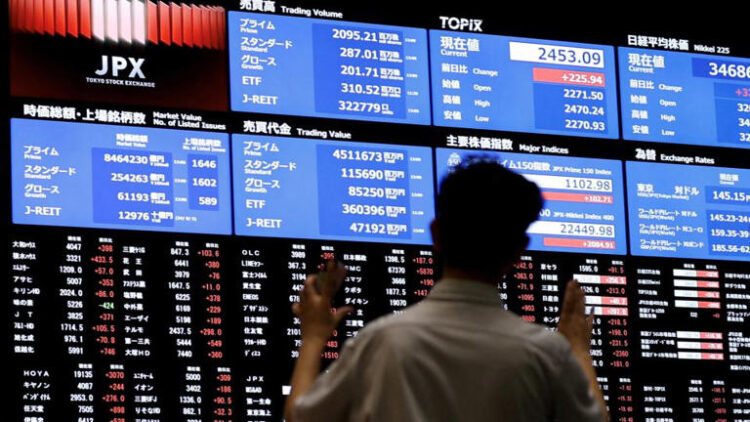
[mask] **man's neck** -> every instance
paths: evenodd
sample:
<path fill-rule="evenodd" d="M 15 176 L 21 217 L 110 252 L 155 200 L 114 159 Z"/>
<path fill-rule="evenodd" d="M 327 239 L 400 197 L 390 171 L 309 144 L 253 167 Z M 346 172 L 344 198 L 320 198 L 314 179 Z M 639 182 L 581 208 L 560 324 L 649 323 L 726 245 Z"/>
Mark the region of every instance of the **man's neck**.
<path fill-rule="evenodd" d="M 480 281 L 488 284 L 495 285 L 499 279 L 480 272 L 475 272 L 457 268 L 449 267 L 444 267 L 442 277 L 448 279 L 448 278 L 455 279 L 464 279 Z"/>

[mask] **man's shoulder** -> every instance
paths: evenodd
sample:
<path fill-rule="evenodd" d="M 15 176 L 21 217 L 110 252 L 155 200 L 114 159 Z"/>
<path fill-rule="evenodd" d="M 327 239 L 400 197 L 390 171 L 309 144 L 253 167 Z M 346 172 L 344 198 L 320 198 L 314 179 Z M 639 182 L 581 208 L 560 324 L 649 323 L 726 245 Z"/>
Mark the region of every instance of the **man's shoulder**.
<path fill-rule="evenodd" d="M 551 330 L 542 325 L 525 321 L 510 311 L 502 311 L 503 318 L 496 320 L 488 320 L 486 328 L 488 336 L 493 336 L 499 341 L 506 341 L 521 344 L 526 348 L 553 359 L 558 360 L 570 352 L 569 342 L 559 333 Z M 385 343 L 391 339 L 395 341 L 399 339 L 410 339 L 409 333 L 422 332 L 428 329 L 438 328 L 441 323 L 428 320 L 424 312 L 426 308 L 422 302 L 406 308 L 398 314 L 390 314 L 379 317 L 368 324 L 354 337 L 356 343 Z"/>
<path fill-rule="evenodd" d="M 355 338 L 359 340 L 371 339 L 386 335 L 393 330 L 403 329 L 410 325 L 409 320 L 403 313 L 394 313 L 392 314 L 387 314 L 379 317 L 365 325 L 365 327 L 359 331 Z"/>
<path fill-rule="evenodd" d="M 518 334 L 523 337 L 530 346 L 538 351 L 542 354 L 556 361 L 564 358 L 567 354 L 571 353 L 570 345 L 567 339 L 558 332 L 551 330 L 543 325 L 524 321 L 519 319 Z"/>
<path fill-rule="evenodd" d="M 387 314 L 379 317 L 366 324 L 355 336 L 347 340 L 345 346 L 349 348 L 359 348 L 382 347 L 398 339 L 403 340 L 411 337 L 407 333 L 421 330 L 430 323 L 422 320 L 422 318 L 415 317 L 414 310 L 418 308 L 420 304 L 416 304 L 406 308 L 400 313 Z"/>

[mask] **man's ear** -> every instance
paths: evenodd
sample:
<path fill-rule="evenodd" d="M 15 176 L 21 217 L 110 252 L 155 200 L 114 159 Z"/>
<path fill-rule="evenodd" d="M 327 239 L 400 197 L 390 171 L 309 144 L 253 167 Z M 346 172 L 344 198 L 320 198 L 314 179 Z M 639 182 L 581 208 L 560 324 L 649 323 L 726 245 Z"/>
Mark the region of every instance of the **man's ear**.
<path fill-rule="evenodd" d="M 433 219 L 430 224 L 430 230 L 433 242 L 433 247 L 436 252 L 441 252 L 442 248 L 442 244 L 440 231 L 439 226 L 437 219 Z"/>

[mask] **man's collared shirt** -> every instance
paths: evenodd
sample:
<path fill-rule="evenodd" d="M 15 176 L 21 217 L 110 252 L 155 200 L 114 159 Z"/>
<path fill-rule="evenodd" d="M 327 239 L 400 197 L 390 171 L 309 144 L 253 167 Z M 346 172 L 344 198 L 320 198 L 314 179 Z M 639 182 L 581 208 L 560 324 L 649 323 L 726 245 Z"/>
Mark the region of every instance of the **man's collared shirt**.
<path fill-rule="evenodd" d="M 327 371 L 319 376 L 306 394 L 297 399 L 294 416 L 296 422 L 321 421 L 515 421 L 602 421 L 601 408 L 589 385 L 588 380 L 565 338 L 536 324 L 527 323 L 511 312 L 503 309 L 496 287 L 486 283 L 469 280 L 445 279 L 437 283 L 426 299 L 397 315 L 390 315 L 374 321 L 345 343 L 341 356 Z"/>

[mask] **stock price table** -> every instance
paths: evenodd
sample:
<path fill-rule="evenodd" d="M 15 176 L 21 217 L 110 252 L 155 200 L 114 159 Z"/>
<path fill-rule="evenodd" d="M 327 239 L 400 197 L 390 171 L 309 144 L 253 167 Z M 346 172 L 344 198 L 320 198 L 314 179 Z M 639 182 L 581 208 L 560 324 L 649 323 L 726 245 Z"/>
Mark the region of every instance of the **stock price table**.
<path fill-rule="evenodd" d="M 482 34 L 466 34 L 444 31 L 430 31 L 431 68 L 434 124 L 442 126 L 476 128 L 608 138 L 617 138 L 619 134 L 617 110 L 614 48 L 607 46 L 507 37 Z"/>
<path fill-rule="evenodd" d="M 433 202 L 432 153 L 427 147 L 402 146 L 259 136 L 233 135 L 236 232 L 242 235 L 319 239 L 373 241 L 418 244 L 430 244 L 428 226 L 434 215 Z"/>
<path fill-rule="evenodd" d="M 504 166 L 521 174 L 538 185 L 542 191 L 545 203 L 538 220 L 530 226 L 527 232 L 531 240 L 529 250 L 592 253 L 622 254 L 627 251 L 622 167 L 619 161 L 610 160 L 509 153 L 483 152 L 478 157 L 476 152 L 460 150 L 438 148 L 436 152 L 436 167 L 439 180 L 447 174 L 451 168 L 475 157 L 496 160 Z"/>
<path fill-rule="evenodd" d="M 634 255 L 750 261 L 750 170 L 742 169 L 634 162 L 627 162 L 631 249 Z"/>
<path fill-rule="evenodd" d="M 16 231 L 11 240 L 10 352 L 15 365 L 7 372 L 14 387 L 10 393 L 19 406 L 9 410 L 21 420 L 57 420 L 60 415 L 76 420 L 205 421 L 280 421 L 281 410 L 300 340 L 299 320 L 290 312 L 308 273 L 318 271 L 320 262 L 337 257 L 349 270 L 338 301 L 356 308 L 328 342 L 324 355 L 326 364 L 338 358 L 341 345 L 368 322 L 383 314 L 397 312 L 423 298 L 435 282 L 432 249 L 422 246 L 254 238 L 58 228 L 51 227 L 41 234 L 31 229 Z"/>
<path fill-rule="evenodd" d="M 619 48 L 621 102 L 623 133 L 625 139 L 740 148 L 750 148 L 750 60 L 746 59 L 720 56 L 628 48 Z"/>
<path fill-rule="evenodd" d="M 108 228 L 124 228 L 165 231 L 224 234 L 231 234 L 231 212 L 229 154 L 229 136 L 217 133 L 90 124 L 13 119 L 11 127 L 13 222 L 23 224 Z"/>
<path fill-rule="evenodd" d="M 229 12 L 229 41 L 231 102 L 232 110 L 278 114 L 423 124 L 430 124 L 430 101 L 426 30 L 422 29 L 248 13 Z"/>

